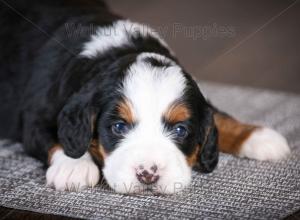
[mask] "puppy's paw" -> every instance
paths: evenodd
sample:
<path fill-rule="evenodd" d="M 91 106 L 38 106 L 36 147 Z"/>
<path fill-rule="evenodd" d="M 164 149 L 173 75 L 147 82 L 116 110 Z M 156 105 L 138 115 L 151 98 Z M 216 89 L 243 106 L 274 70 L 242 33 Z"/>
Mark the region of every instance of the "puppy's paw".
<path fill-rule="evenodd" d="M 290 149 L 286 140 L 283 136 L 274 130 L 264 127 L 255 129 L 242 145 L 239 154 L 239 156 L 243 157 L 247 157 L 252 159 L 263 160 L 278 160 L 284 158 L 290 154 Z"/>
<path fill-rule="evenodd" d="M 81 158 L 75 159 L 69 157 L 64 154 L 63 150 L 57 150 L 53 155 L 51 159 L 51 164 L 46 173 L 47 185 L 53 186 L 57 190 L 63 191 L 65 190 L 74 191 L 78 191 L 88 187 L 94 187 L 98 183 L 100 175 L 99 174 L 99 169 L 93 161 L 89 153 L 85 153 Z"/>

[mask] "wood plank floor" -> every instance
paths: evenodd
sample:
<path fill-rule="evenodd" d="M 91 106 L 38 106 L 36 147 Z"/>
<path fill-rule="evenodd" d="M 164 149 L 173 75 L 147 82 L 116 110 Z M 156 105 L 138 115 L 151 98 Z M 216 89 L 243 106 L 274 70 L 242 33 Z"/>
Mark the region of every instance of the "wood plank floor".
<path fill-rule="evenodd" d="M 26 211 L 14 209 L 3 207 L 0 206 L 0 220 L 72 220 L 76 218 L 74 218 L 66 217 L 62 216 L 46 214 L 36 213 L 37 212 Z"/>

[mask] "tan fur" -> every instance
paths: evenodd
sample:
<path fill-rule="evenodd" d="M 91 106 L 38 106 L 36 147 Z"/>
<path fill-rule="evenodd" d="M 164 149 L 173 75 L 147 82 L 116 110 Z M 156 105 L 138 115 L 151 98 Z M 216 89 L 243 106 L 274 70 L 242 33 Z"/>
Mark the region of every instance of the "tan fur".
<path fill-rule="evenodd" d="M 62 149 L 62 146 L 60 144 L 56 144 L 52 146 L 48 151 L 48 165 L 51 165 L 51 162 L 53 154 L 58 150 Z"/>
<path fill-rule="evenodd" d="M 134 117 L 132 110 L 132 108 L 130 102 L 127 100 L 123 100 L 122 102 L 118 104 L 118 112 L 121 118 L 126 121 L 126 122 L 130 124 L 134 123 L 135 120 Z"/>
<path fill-rule="evenodd" d="M 95 126 L 96 114 L 94 113 L 92 113 L 91 118 L 91 131 L 93 132 L 95 128 Z"/>
<path fill-rule="evenodd" d="M 94 139 L 95 140 L 92 140 L 89 150 L 89 152 L 94 159 L 97 163 L 97 164 L 102 165 L 103 165 L 104 161 L 104 160 L 108 155 L 105 151 L 102 145 L 100 144 L 99 144 L 98 140 Z"/>
<path fill-rule="evenodd" d="M 98 141 L 94 139 L 95 140 L 92 140 L 91 144 L 88 150 L 91 155 L 96 161 L 98 163 L 103 164 L 104 160 L 107 156 L 107 154 L 104 149 L 102 145 L 98 143 Z M 61 145 L 60 144 L 56 144 L 48 150 L 48 165 L 51 165 L 51 160 L 54 153 L 58 150 L 63 149 Z"/>
<path fill-rule="evenodd" d="M 187 156 L 187 159 L 186 157 L 189 166 L 193 167 L 196 163 L 198 160 L 199 154 L 201 149 L 201 145 L 197 145 L 195 148 L 195 149 L 191 155 Z M 205 138 L 203 142 L 203 145 L 205 145 L 207 141 L 208 136 L 211 131 L 211 127 L 208 127 L 206 131 Z"/>
<path fill-rule="evenodd" d="M 201 148 L 200 145 L 198 145 L 194 148 L 196 149 L 192 152 L 192 154 L 186 157 L 187 162 L 190 167 L 193 167 L 196 163 L 197 162 L 200 149 Z"/>
<path fill-rule="evenodd" d="M 190 119 L 190 112 L 188 108 L 185 104 L 181 103 L 175 103 L 171 105 L 165 114 L 165 118 L 167 122 L 176 124 L 175 123 L 187 120 L 189 117 Z"/>
<path fill-rule="evenodd" d="M 224 114 L 219 113 L 215 113 L 214 116 L 214 120 L 217 127 L 218 133 L 218 143 L 220 151 L 226 153 L 235 154 L 239 153 L 241 147 L 244 142 L 251 134 L 254 130 L 258 128 L 257 126 L 246 124 L 244 124 Z"/>

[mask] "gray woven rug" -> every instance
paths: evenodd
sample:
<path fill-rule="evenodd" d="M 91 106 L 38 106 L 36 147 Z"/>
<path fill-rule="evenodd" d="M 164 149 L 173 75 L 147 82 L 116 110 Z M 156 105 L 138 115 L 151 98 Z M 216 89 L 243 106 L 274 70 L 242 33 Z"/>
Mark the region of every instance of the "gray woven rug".
<path fill-rule="evenodd" d="M 288 138 L 293 153 L 288 159 L 277 163 L 263 162 L 236 158 L 222 153 L 218 167 L 213 173 L 207 175 L 194 173 L 191 187 L 179 194 L 168 196 L 142 195 L 130 196 L 117 194 L 102 186 L 80 192 L 57 192 L 45 186 L 45 171 L 39 162 L 25 155 L 19 144 L 10 145 L 0 144 L 0 205 L 20 209 L 76 217 L 93 219 L 112 218 L 139 218 L 204 219 L 280 219 L 300 209 L 300 96 L 243 88 L 204 83 L 201 87 L 205 94 L 220 108 L 247 122 L 263 124 L 274 127 Z"/>

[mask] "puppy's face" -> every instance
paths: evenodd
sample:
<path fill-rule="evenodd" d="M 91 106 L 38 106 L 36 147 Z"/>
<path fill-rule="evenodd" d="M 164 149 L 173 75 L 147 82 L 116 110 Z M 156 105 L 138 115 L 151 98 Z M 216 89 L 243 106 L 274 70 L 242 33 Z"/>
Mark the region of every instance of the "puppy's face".
<path fill-rule="evenodd" d="M 212 118 L 212 112 L 195 83 L 180 67 L 170 60 L 159 55 L 147 54 L 141 54 L 126 70 L 116 89 L 112 99 L 104 106 L 97 120 L 97 132 L 100 145 L 99 149 L 104 160 L 103 174 L 110 187 L 121 193 L 137 193 L 149 189 L 161 193 L 174 193 L 188 185 L 191 179 L 191 167 L 197 167 L 203 171 L 211 171 L 217 163 L 216 132 Z"/>
<path fill-rule="evenodd" d="M 81 157 L 90 148 L 92 138 L 97 138 L 99 144 L 96 148 L 97 156 L 103 165 L 103 174 L 109 185 L 118 192 L 125 193 L 137 193 L 147 189 L 160 193 L 175 193 L 188 185 L 191 179 L 191 169 L 196 168 L 203 172 L 211 172 L 218 162 L 217 139 L 217 132 L 213 120 L 213 111 L 202 95 L 197 85 L 190 76 L 183 71 L 176 63 L 169 59 L 160 55 L 152 53 L 143 53 L 137 56 L 131 55 L 119 60 L 108 68 L 106 72 L 95 76 L 76 93 L 72 96 L 59 114 L 58 123 L 58 137 L 66 155 L 75 158 Z"/>

